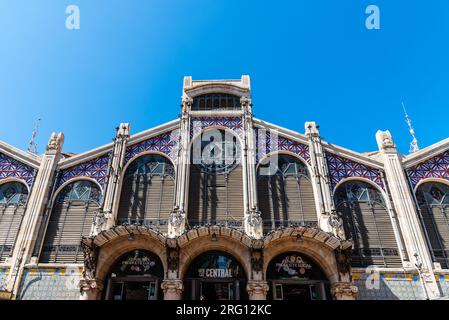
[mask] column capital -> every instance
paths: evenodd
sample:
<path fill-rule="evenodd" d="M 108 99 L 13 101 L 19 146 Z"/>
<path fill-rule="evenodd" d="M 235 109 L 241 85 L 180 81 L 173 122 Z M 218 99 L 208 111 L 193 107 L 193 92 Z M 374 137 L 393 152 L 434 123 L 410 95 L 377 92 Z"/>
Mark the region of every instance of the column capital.
<path fill-rule="evenodd" d="M 116 134 L 116 138 L 121 139 L 128 139 L 130 136 L 130 124 L 128 123 L 120 123 Z"/>
<path fill-rule="evenodd" d="M 249 295 L 251 301 L 252 300 L 265 300 L 266 298 L 267 293 L 269 290 L 269 286 L 267 282 L 268 281 L 258 280 L 249 280 L 247 284 L 247 285 L 246 289 Z"/>
<path fill-rule="evenodd" d="M 102 280 L 98 279 L 81 279 L 79 282 L 79 284 L 80 292 L 89 291 L 99 291 L 103 290 L 103 288 L 104 284 Z"/>
<path fill-rule="evenodd" d="M 182 280 L 178 279 L 166 279 L 162 281 L 161 287 L 166 297 L 169 296 L 173 297 L 174 296 L 179 296 L 183 293 L 184 288 Z"/>
<path fill-rule="evenodd" d="M 331 290 L 332 295 L 333 295 L 336 300 L 355 300 L 358 293 L 358 287 L 353 284 L 355 283 L 347 282 L 337 282 L 332 285 Z"/>

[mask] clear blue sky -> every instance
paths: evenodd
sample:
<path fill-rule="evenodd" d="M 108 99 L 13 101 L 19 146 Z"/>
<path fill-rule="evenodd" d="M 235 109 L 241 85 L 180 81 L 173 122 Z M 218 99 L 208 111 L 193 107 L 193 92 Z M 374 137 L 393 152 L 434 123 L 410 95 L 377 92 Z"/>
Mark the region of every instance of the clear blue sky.
<path fill-rule="evenodd" d="M 425 147 L 449 136 L 449 0 L 342 1 L 269 1 L 213 0 L 178 1 L 34 0 L 0 0 L 0 109 L 1 113 L 0 140 L 26 150 L 36 117 L 43 117 L 37 141 L 41 153 L 52 131 L 63 131 L 66 137 L 64 151 L 81 152 L 110 142 L 114 135 L 114 128 L 121 122 L 130 122 L 134 133 L 176 118 L 179 112 L 183 75 L 192 75 L 194 79 L 239 78 L 243 73 L 251 76 L 255 117 L 304 133 L 304 121 L 316 121 L 321 127 L 321 133 L 327 141 L 361 152 L 377 149 L 374 134 L 379 129 L 390 129 L 401 152 L 407 153 L 410 140 L 401 105 L 403 99 L 413 120 L 421 147 Z M 365 7 L 370 4 L 379 5 L 381 13 L 381 30 L 365 29 Z M 68 31 L 65 27 L 66 8 L 70 4 L 78 5 L 81 12 L 81 29 Z"/>

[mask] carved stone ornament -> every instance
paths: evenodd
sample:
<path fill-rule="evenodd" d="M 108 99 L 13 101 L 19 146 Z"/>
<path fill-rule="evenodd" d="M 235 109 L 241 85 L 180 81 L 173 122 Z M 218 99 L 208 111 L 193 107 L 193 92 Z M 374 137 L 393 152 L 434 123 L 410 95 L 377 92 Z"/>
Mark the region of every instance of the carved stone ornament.
<path fill-rule="evenodd" d="M 379 147 L 381 147 L 383 149 L 396 148 L 396 146 L 393 141 L 391 133 L 390 134 L 389 130 L 385 130 L 387 131 L 379 131 L 376 133 L 376 137 Z"/>
<path fill-rule="evenodd" d="M 253 210 L 248 214 L 247 220 L 248 224 L 252 227 L 257 227 L 261 225 L 262 224 L 262 220 L 260 212 Z"/>
<path fill-rule="evenodd" d="M 338 300 L 353 300 L 356 298 L 358 291 L 358 287 L 353 284 L 354 283 L 344 282 L 339 282 L 337 283 L 336 283 L 332 286 L 331 291 L 332 295 Z"/>
<path fill-rule="evenodd" d="M 252 249 L 251 252 L 251 262 L 252 270 L 255 272 L 261 272 L 263 268 L 263 250 L 261 249 Z"/>
<path fill-rule="evenodd" d="M 98 279 L 81 279 L 79 282 L 80 292 L 87 291 L 96 290 L 101 291 L 103 288 L 103 281 L 102 281 Z"/>
<path fill-rule="evenodd" d="M 54 132 L 53 132 L 48 142 L 46 149 L 47 151 L 52 150 L 59 150 L 63 143 L 64 139 L 64 137 L 62 133 L 61 132 L 57 134 Z"/>
<path fill-rule="evenodd" d="M 177 272 L 179 267 L 179 247 L 177 246 L 174 248 L 167 246 L 167 258 L 168 270 L 173 272 Z"/>
<path fill-rule="evenodd" d="M 187 96 L 182 96 L 182 110 L 185 112 L 190 109 L 193 103 L 193 99 L 191 97 Z"/>
<path fill-rule="evenodd" d="M 251 105 L 251 99 L 245 96 L 242 96 L 240 99 L 240 104 L 243 106 L 241 107 L 246 107 Z"/>
<path fill-rule="evenodd" d="M 174 279 L 172 280 L 163 280 L 161 285 L 162 291 L 163 289 L 164 294 L 170 293 L 177 294 L 182 294 L 184 288 L 182 280 Z"/>
<path fill-rule="evenodd" d="M 170 213 L 169 219 L 169 223 L 173 226 L 171 227 L 177 228 L 182 227 L 180 226 L 184 223 L 185 217 L 185 212 L 176 208 Z"/>
<path fill-rule="evenodd" d="M 249 280 L 247 284 L 247 290 L 248 294 L 253 295 L 266 295 L 269 290 L 269 286 L 266 281 L 258 280 Z"/>
<path fill-rule="evenodd" d="M 336 231 L 334 231 L 336 236 L 341 239 L 345 239 L 345 236 L 343 226 L 343 222 L 341 218 L 334 212 L 330 212 L 332 213 L 329 215 L 328 224 Z"/>
<path fill-rule="evenodd" d="M 351 263 L 352 247 L 350 247 L 346 249 L 337 248 L 335 251 L 335 255 L 337 264 L 337 268 L 340 274 L 346 274 L 350 272 L 351 270 Z"/>
<path fill-rule="evenodd" d="M 82 241 L 81 246 L 83 251 L 84 261 L 84 265 L 83 276 L 86 280 L 95 278 L 96 269 L 98 253 L 99 250 L 97 246 L 92 243 L 92 247 L 88 245 Z"/>
<path fill-rule="evenodd" d="M 104 225 L 105 225 L 107 220 L 103 211 L 101 210 L 97 211 L 96 210 L 95 215 L 93 221 L 94 230 L 94 234 L 96 234 L 100 233 L 103 229 Z"/>

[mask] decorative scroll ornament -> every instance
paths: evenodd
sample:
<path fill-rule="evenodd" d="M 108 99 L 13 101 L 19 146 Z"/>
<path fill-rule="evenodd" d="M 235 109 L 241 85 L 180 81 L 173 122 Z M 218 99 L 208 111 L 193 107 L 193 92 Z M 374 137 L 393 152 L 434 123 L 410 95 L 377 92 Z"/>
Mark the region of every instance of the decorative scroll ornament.
<path fill-rule="evenodd" d="M 64 141 L 64 137 L 62 133 L 61 132 L 57 134 L 54 132 L 53 132 L 48 142 L 46 149 L 47 151 L 52 150 L 58 150 L 61 148 Z"/>
<path fill-rule="evenodd" d="M 179 207 L 175 207 L 173 211 L 170 214 L 169 219 L 169 223 L 173 226 L 171 227 L 177 228 L 181 227 L 184 222 L 185 218 L 185 213 L 184 211 L 179 209 Z"/>
<path fill-rule="evenodd" d="M 175 294 L 182 294 L 184 288 L 182 280 L 174 279 L 172 280 L 163 280 L 161 285 L 162 291 L 163 289 L 164 294 L 170 293 Z"/>
<path fill-rule="evenodd" d="M 84 279 L 95 279 L 96 268 L 97 264 L 98 253 L 99 249 L 96 245 L 92 243 L 92 246 L 87 245 L 82 239 L 81 244 L 81 246 L 83 251 L 84 261 L 84 266 L 83 275 Z"/>
<path fill-rule="evenodd" d="M 337 300 L 351 300 L 356 298 L 358 291 L 358 287 L 351 283 L 345 282 L 337 282 L 339 283 L 335 283 L 331 289 L 331 292 Z"/>

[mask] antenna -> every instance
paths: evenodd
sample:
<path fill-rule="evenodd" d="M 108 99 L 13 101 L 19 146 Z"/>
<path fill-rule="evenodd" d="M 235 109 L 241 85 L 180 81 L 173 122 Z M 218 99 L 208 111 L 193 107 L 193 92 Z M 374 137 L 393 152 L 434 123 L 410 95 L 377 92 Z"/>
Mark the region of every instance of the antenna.
<path fill-rule="evenodd" d="M 406 119 L 407 125 L 408 123 L 409 131 L 410 133 L 413 138 L 410 144 L 409 152 L 412 153 L 413 153 L 419 150 L 418 141 L 415 135 L 414 129 L 412 126 L 411 121 L 406 111 L 406 109 L 404 104 L 402 101 L 402 104 L 404 112 Z"/>
<path fill-rule="evenodd" d="M 41 118 L 37 118 L 34 129 L 33 129 L 31 138 L 29 142 L 29 145 L 28 150 L 30 153 L 37 154 L 37 144 L 35 141 L 35 139 L 37 135 L 40 124 Z"/>

